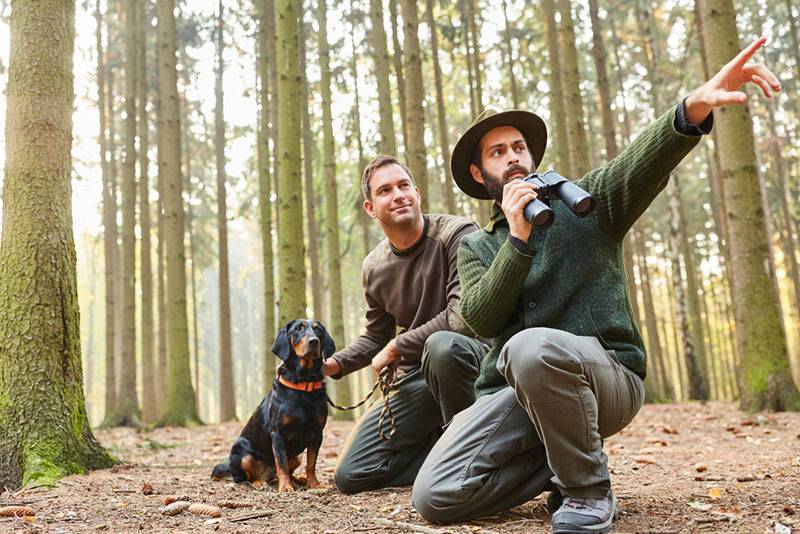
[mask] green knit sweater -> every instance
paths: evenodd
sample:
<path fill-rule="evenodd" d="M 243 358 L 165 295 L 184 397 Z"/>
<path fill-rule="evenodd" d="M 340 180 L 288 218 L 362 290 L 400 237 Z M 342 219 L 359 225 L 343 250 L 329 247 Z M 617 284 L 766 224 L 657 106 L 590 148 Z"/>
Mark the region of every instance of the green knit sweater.
<path fill-rule="evenodd" d="M 644 379 L 646 372 L 646 359 L 642 339 L 632 317 L 622 257 L 622 238 L 666 184 L 670 173 L 699 140 L 699 136 L 682 134 L 675 129 L 676 107 L 647 127 L 632 144 L 606 166 L 586 173 L 576 184 L 594 195 L 595 210 L 586 218 L 578 218 L 560 201 L 550 203 L 555 212 L 555 222 L 547 230 L 533 231 L 529 240 L 534 256 L 524 255 L 508 241 L 509 229 L 503 213 L 498 208 L 486 228 L 463 237 L 458 252 L 458 268 L 462 290 L 460 314 L 477 335 L 493 339 L 490 352 L 483 360 L 475 388 L 478 396 L 495 391 L 506 385 L 506 380 L 495 366 L 502 346 L 515 334 L 530 327 L 550 327 L 578 335 L 596 337 L 606 349 L 615 351 L 621 363 Z"/>

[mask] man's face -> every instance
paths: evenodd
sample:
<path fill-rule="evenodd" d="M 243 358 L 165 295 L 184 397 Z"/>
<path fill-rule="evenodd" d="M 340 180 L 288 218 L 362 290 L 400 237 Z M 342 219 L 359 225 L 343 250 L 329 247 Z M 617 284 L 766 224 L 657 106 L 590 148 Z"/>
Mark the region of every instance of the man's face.
<path fill-rule="evenodd" d="M 391 162 L 375 170 L 369 181 L 371 200 L 364 200 L 364 207 L 368 214 L 379 221 L 382 226 L 399 227 L 410 225 L 422 216 L 420 205 L 421 196 L 418 189 L 414 184 L 411 178 L 401 166 Z"/>
<path fill-rule="evenodd" d="M 526 177 L 535 167 L 523 135 L 519 130 L 511 126 L 500 126 L 491 130 L 484 135 L 480 142 L 481 168 L 474 164 L 470 164 L 470 171 L 474 179 L 485 186 L 490 195 L 500 204 L 502 200 L 503 186 L 511 180 Z"/>

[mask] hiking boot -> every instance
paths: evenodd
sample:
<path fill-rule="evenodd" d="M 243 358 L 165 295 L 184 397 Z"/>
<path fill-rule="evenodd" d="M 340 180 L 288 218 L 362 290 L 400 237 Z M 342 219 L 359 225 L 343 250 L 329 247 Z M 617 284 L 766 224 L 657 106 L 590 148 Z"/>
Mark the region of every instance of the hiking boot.
<path fill-rule="evenodd" d="M 605 533 L 610 531 L 614 520 L 618 514 L 616 499 L 610 491 L 607 496 L 601 499 L 565 497 L 562 506 L 552 515 L 552 534 Z"/>

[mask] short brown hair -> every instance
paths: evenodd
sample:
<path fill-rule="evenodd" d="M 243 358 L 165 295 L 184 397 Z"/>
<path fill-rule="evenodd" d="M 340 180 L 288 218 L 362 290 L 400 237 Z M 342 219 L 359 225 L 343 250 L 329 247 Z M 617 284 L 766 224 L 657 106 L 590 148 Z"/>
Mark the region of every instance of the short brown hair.
<path fill-rule="evenodd" d="M 395 164 L 401 167 L 406 172 L 413 183 L 414 179 L 410 171 L 397 157 L 390 155 L 378 155 L 369 162 L 364 168 L 361 175 L 361 187 L 362 193 L 365 199 L 370 201 L 372 200 L 369 182 L 375 172 L 380 168 L 390 164 Z"/>

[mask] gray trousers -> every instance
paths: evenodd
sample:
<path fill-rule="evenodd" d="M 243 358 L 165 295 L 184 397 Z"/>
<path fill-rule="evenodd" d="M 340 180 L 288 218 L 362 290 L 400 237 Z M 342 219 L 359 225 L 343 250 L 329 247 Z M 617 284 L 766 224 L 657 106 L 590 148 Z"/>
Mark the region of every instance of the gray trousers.
<path fill-rule="evenodd" d="M 442 523 L 466 520 L 517 506 L 540 494 L 550 480 L 566 495 L 577 497 L 603 497 L 610 488 L 607 458 L 602 449 L 602 439 L 618 432 L 629 423 L 642 406 L 644 395 L 643 380 L 619 363 L 613 352 L 604 349 L 596 338 L 579 336 L 549 328 L 530 328 L 516 334 L 503 346 L 497 365 L 511 386 L 479 398 L 471 407 L 456 415 L 425 461 L 414 484 L 412 496 L 415 509 L 427 520 Z"/>
<path fill-rule="evenodd" d="M 383 440 L 378 433 L 379 419 L 384 399 L 374 402 L 357 423 L 342 451 L 334 475 L 335 484 L 341 492 L 350 494 L 379 488 L 411 485 L 428 453 L 442 432 L 442 425 L 456 413 L 471 405 L 475 401 L 473 385 L 479 373 L 480 363 L 487 349 L 485 345 L 474 339 L 452 332 L 441 331 L 429 336 L 423 351 L 421 366 L 399 376 L 389 395 L 389 403 L 396 420 L 396 432 L 389 440 Z M 384 421 L 384 432 L 389 430 L 388 421 Z"/>

